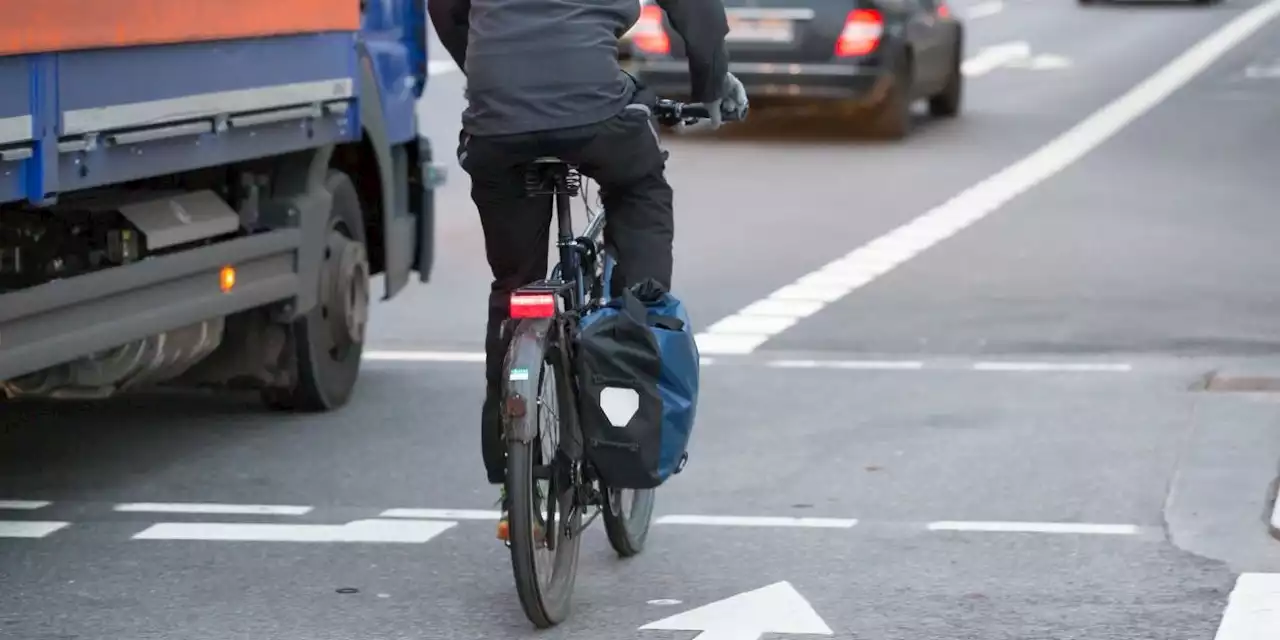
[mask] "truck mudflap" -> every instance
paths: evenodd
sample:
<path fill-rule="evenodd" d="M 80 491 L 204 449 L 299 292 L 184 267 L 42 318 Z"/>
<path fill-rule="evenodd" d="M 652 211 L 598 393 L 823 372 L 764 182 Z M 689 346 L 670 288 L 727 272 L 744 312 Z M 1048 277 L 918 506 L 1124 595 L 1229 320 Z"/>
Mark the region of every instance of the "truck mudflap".
<path fill-rule="evenodd" d="M 434 262 L 435 208 L 435 190 L 444 185 L 447 179 L 447 168 L 442 164 L 433 162 L 433 152 L 430 140 L 424 136 L 419 136 L 415 161 L 419 174 L 419 179 L 412 189 L 411 200 L 411 209 L 417 220 L 417 251 L 415 255 L 414 265 L 421 282 L 427 282 Z"/>

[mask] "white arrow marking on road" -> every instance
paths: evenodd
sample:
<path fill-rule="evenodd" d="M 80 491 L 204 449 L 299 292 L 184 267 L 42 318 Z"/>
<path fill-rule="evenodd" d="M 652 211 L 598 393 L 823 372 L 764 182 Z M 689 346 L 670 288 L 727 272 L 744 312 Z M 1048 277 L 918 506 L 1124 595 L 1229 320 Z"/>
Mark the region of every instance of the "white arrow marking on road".
<path fill-rule="evenodd" d="M 1013 61 L 1004 66 L 1012 68 L 1017 68 L 1035 70 L 1055 70 L 1071 67 L 1071 60 L 1062 56 L 1051 54 L 1039 54 L 1032 57 Z"/>
<path fill-rule="evenodd" d="M 1252 65 L 1246 68 L 1244 75 L 1248 78 L 1254 79 L 1271 78 L 1280 78 L 1280 61 L 1269 66 L 1263 65 Z"/>
<path fill-rule="evenodd" d="M 826 635 L 833 635 L 832 631 L 806 600 L 785 580 L 765 587 L 746 592 L 642 626 L 641 630 L 701 631 L 693 640 L 756 640 L 766 633 Z"/>
<path fill-rule="evenodd" d="M 985 74 L 997 68 L 1022 60 L 1030 58 L 1031 54 L 1030 46 L 1025 40 L 987 47 L 977 54 L 964 61 L 962 65 L 962 73 L 967 76 L 977 76 Z"/>

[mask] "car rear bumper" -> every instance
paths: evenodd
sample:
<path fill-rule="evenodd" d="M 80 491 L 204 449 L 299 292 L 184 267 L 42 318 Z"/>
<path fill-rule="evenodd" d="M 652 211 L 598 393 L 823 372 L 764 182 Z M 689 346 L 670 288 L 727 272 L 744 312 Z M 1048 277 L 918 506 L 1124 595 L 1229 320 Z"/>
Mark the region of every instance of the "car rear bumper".
<path fill-rule="evenodd" d="M 828 100 L 872 103 L 877 100 L 890 79 L 889 74 L 876 68 L 861 67 L 851 64 L 819 63 L 774 63 L 736 62 L 730 64 L 729 70 L 742 82 L 753 103 L 762 98 L 770 102 Z M 690 80 L 687 62 L 683 60 L 661 60 L 630 59 L 623 64 L 625 69 L 662 97 L 688 98 Z"/>

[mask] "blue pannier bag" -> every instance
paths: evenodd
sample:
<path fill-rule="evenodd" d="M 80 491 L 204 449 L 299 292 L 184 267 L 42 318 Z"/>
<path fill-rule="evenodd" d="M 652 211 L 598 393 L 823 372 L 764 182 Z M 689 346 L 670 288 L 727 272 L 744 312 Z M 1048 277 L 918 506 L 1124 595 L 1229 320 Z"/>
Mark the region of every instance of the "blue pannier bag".
<path fill-rule="evenodd" d="M 576 359 L 579 412 L 586 454 L 611 489 L 645 489 L 657 487 L 684 468 L 696 411 L 699 386 L 699 355 L 686 311 L 681 301 L 651 279 L 623 291 L 602 307 L 586 314 L 581 320 Z"/>

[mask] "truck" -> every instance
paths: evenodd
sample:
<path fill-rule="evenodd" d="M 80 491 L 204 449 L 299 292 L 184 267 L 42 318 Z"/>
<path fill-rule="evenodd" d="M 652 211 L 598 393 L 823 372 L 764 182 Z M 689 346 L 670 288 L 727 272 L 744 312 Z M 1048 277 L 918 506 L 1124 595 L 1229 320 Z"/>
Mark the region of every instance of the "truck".
<path fill-rule="evenodd" d="M 424 0 L 0 0 L 0 399 L 97 399 L 152 386 L 256 390 L 271 409 L 328 412 L 347 404 L 359 373 L 375 276 L 381 275 L 383 300 L 394 298 L 414 277 L 427 283 L 433 263 L 434 196 L 444 173 L 433 161 L 430 141 L 419 132 L 416 107 L 429 77 Z"/>

